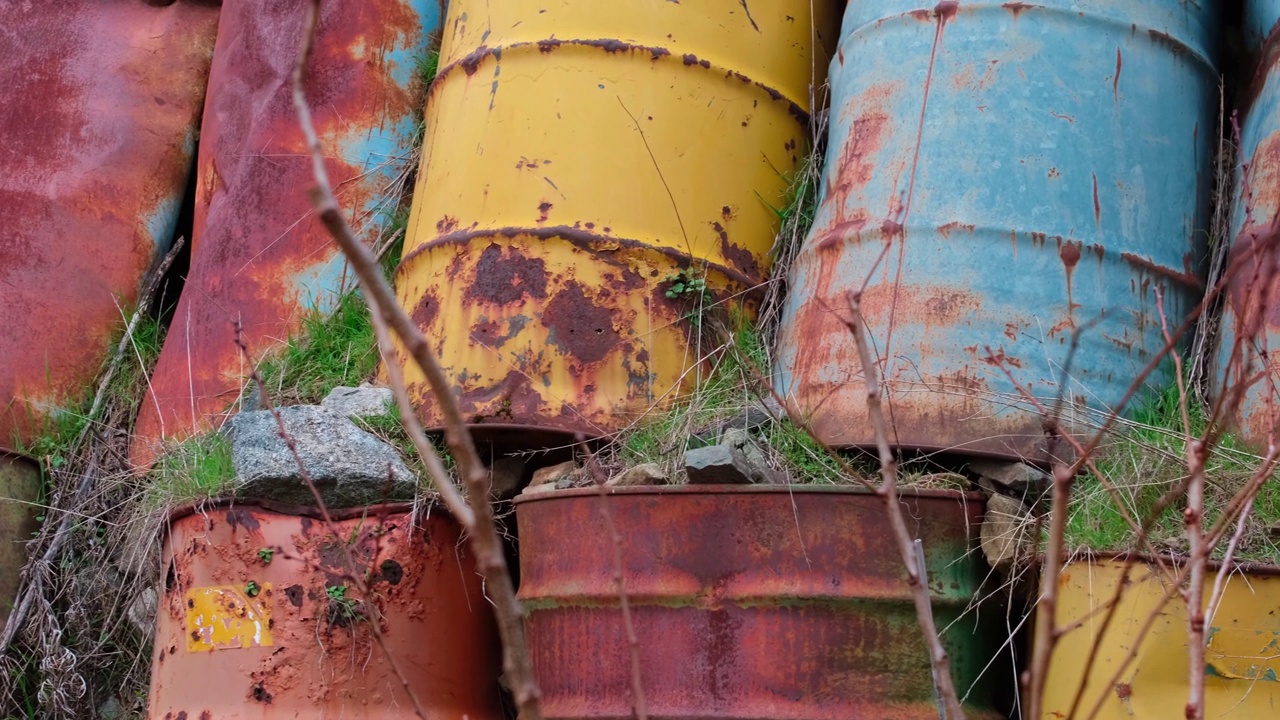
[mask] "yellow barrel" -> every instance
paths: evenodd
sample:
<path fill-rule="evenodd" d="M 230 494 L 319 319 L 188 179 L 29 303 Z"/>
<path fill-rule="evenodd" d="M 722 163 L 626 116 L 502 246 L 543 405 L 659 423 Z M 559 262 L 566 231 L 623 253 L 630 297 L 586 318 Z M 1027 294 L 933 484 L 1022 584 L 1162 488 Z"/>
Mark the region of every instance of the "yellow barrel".
<path fill-rule="evenodd" d="M 1189 666 L 1186 604 L 1177 592 L 1157 615 L 1149 633 L 1143 636 L 1143 627 L 1166 593 L 1167 587 L 1154 569 L 1139 561 L 1131 570 L 1128 585 L 1107 633 L 1099 639 L 1102 622 L 1123 572 L 1124 562 L 1115 558 L 1069 564 L 1060 577 L 1057 619 L 1059 628 L 1079 622 L 1079 626 L 1064 634 L 1057 644 L 1046 683 L 1043 720 L 1068 717 L 1079 685 L 1085 681 L 1085 665 L 1094 644 L 1101 642 L 1076 718 L 1085 718 L 1101 700 L 1100 720 L 1127 720 L 1131 718 L 1182 718 L 1187 703 Z M 1274 717 L 1280 702 L 1280 616 L 1280 567 L 1241 567 L 1229 576 L 1217 613 L 1206 620 L 1205 717 L 1245 719 Z M 1134 661 L 1112 681 L 1134 644 L 1139 645 Z M 1207 580 L 1203 599 L 1208 603 L 1217 567 Z"/>
<path fill-rule="evenodd" d="M 443 33 L 441 67 L 428 98 L 423 159 L 397 280 L 399 299 L 438 350 L 466 416 L 480 428 L 608 435 L 676 396 L 704 346 L 691 343 L 701 303 L 749 300 L 768 274 L 769 254 L 791 177 L 807 152 L 812 85 L 822 85 L 839 18 L 832 0 L 704 0 L 680 3 L 643 0 L 571 0 L 490 2 L 451 0 Z M 429 426 L 441 422 L 420 372 L 401 355 L 411 392 Z M 680 280 L 704 279 L 706 294 Z"/>

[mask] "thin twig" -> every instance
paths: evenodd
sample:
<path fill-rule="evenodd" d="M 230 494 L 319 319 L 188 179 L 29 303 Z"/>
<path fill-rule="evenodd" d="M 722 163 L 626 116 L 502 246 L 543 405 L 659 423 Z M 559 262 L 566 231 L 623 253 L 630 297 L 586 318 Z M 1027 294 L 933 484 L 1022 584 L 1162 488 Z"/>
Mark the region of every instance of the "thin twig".
<path fill-rule="evenodd" d="M 585 437 L 579 435 L 577 439 L 579 446 L 585 453 L 587 469 L 595 484 L 600 502 L 601 516 L 613 547 L 613 580 L 619 596 L 620 606 L 630 654 L 632 676 L 631 682 L 636 720 L 648 720 L 648 711 L 642 681 L 640 647 L 631 611 L 625 580 L 622 539 L 617 530 L 610 508 L 609 493 L 605 485 L 607 478 L 595 455 L 586 444 Z"/>
<path fill-rule="evenodd" d="M 930 651 L 930 662 L 944 708 L 944 720 L 960 720 L 965 717 L 954 684 L 947 653 L 941 642 L 933 616 L 928 587 L 921 580 L 922 569 L 917 564 L 914 539 L 908 529 L 896 490 L 897 476 L 896 460 L 889 445 L 887 429 L 881 404 L 881 392 L 877 369 L 865 336 L 865 323 L 860 306 L 860 293 L 850 292 L 847 297 L 852 318 L 845 322 L 855 341 L 866 384 L 868 415 L 875 435 L 881 470 L 882 482 L 876 493 L 884 500 L 894 534 L 906 569 L 918 619 Z"/>
<path fill-rule="evenodd" d="M 397 406 L 403 426 L 425 466 L 446 508 L 468 533 L 476 527 L 474 513 L 453 483 L 448 471 L 426 435 L 409 399 L 401 370 L 394 358 L 394 350 L 388 328 L 374 299 L 368 297 L 367 302 L 384 367 L 397 402 Z"/>
<path fill-rule="evenodd" d="M 487 590 L 493 602 L 504 647 L 504 668 L 522 720 L 541 720 L 541 693 L 536 683 L 523 628 L 523 610 L 516 598 L 489 498 L 489 473 L 481 461 L 441 365 L 421 332 L 399 305 L 370 250 L 355 237 L 334 196 L 324 162 L 324 157 L 305 97 L 302 78 L 311 50 L 319 0 L 312 0 L 298 60 L 293 76 L 293 100 L 311 157 L 316 185 L 310 194 L 321 221 L 342 250 L 358 277 L 366 299 L 374 302 L 383 319 L 394 331 L 425 375 L 443 416 L 446 442 L 457 464 L 474 512 L 474 526 L 469 539 Z"/>

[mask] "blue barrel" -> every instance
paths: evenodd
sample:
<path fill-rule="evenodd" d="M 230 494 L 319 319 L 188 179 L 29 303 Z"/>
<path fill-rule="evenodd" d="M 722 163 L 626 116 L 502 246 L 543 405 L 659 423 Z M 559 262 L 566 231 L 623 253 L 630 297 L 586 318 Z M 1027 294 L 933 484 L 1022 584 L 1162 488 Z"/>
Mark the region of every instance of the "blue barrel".
<path fill-rule="evenodd" d="M 875 441 L 866 420 L 865 383 L 852 337 L 843 322 L 849 291 L 866 287 L 861 302 L 885 384 L 891 443 L 901 448 L 1046 461 L 1042 419 L 1017 385 L 1050 406 L 1061 393 L 1066 427 L 1079 430 L 1118 404 L 1132 380 L 1163 346 L 1156 290 L 1172 326 L 1182 321 L 1200 298 L 1217 100 L 1213 45 L 1218 23 L 1216 3 L 1175 0 L 1045 0 L 1040 3 L 868 1 L 849 4 L 830 75 L 834 100 L 819 214 L 790 273 L 775 379 L 776 388 L 826 442 L 837 447 L 868 446 Z M 1147 382 L 1158 387 L 1172 379 L 1167 368 Z M 1080 347 L 1067 368 L 1076 329 Z"/>
<path fill-rule="evenodd" d="M 1243 98 L 1244 113 L 1233 186 L 1228 288 L 1219 327 L 1214 376 L 1215 396 L 1222 398 L 1226 389 L 1242 390 L 1232 421 L 1245 442 L 1259 448 L 1266 445 L 1270 428 L 1280 414 L 1280 373 L 1275 372 L 1280 344 L 1280 278 L 1274 277 L 1280 269 L 1280 140 L 1280 31 L 1270 32 L 1261 46 L 1260 62 Z M 1280 20 L 1280 0 L 1249 0 L 1245 7 L 1245 28 L 1258 33 L 1270 31 Z"/>

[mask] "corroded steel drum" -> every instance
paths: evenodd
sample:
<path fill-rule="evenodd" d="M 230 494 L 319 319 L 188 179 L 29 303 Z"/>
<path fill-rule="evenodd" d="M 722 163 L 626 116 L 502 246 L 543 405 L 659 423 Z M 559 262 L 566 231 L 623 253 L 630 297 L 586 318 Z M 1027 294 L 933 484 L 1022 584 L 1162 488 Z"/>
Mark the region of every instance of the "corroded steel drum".
<path fill-rule="evenodd" d="M 836 26 L 835 3 L 719 0 L 693 3 L 573 0 L 492 3 L 454 0 L 445 23 L 440 70 L 427 102 L 427 136 L 397 289 L 401 303 L 436 346 L 467 420 L 494 435 L 513 429 L 597 436 L 615 431 L 680 393 L 687 372 L 710 347 L 690 340 L 709 303 L 749 301 L 768 274 L 770 250 L 791 177 L 807 153 L 812 84 L 821 86 Z M 402 355 L 407 380 L 427 425 L 442 423 L 420 371 Z M 705 295 L 683 281 L 705 280 Z"/>
<path fill-rule="evenodd" d="M 115 335 L 134 306 L 144 272 L 171 247 L 182 199 L 188 184 L 218 18 L 217 4 L 184 0 L 161 7 L 136 0 L 65 0 L 54 3 L 0 3 L 0 202 L 5 224 L 0 243 L 0 438 L 0 449 L 24 444 L 40 433 L 45 415 L 85 400 Z"/>
<path fill-rule="evenodd" d="M 604 502 L 595 489 L 555 491 L 517 499 L 521 577 L 519 596 L 527 613 L 527 636 L 547 718 L 632 719 L 632 660 L 615 578 L 615 550 L 605 523 L 603 501 L 621 538 L 622 570 L 639 648 L 641 681 L 651 718 L 937 720 L 928 650 L 919 626 L 901 557 L 879 496 L 858 490 L 810 487 L 689 487 L 612 489 Z M 934 612 L 969 719 L 1004 717 L 993 709 L 996 681 L 1012 677 L 1008 663 L 994 662 L 1005 633 L 993 609 L 977 604 L 986 570 L 976 543 L 984 505 L 981 495 L 924 490 L 902 498 L 911 532 L 922 541 Z"/>
<path fill-rule="evenodd" d="M 292 102 L 292 72 L 296 64 L 308 4 L 287 0 L 227 0 L 223 6 L 199 151 L 194 238 L 190 271 L 152 381 L 153 392 L 142 404 L 133 451 L 134 461 L 145 465 L 155 454 L 162 438 L 181 439 L 197 431 L 220 425 L 226 411 L 236 402 L 251 368 L 234 341 L 237 322 L 254 363 L 287 340 L 308 308 L 328 309 L 355 281 L 315 213 L 307 192 L 314 183 L 311 162 Z M 421 95 L 420 68 L 428 54 L 428 36 L 438 29 L 440 10 L 437 0 L 345 0 L 322 3 L 313 52 L 304 81 L 331 182 L 359 237 L 372 243 L 392 220 L 394 205 L 393 181 L 408 165 Z"/>
<path fill-rule="evenodd" d="M 1159 298 L 1170 329 L 1184 321 L 1204 293 L 1202 266 L 1218 102 L 1214 53 L 1219 4 L 1173 0 L 921 3 L 917 0 L 876 0 L 849 3 L 831 76 L 833 97 L 828 150 L 817 219 L 791 272 L 774 386 L 828 445 L 873 446 L 861 364 L 848 325 L 851 291 L 858 291 L 884 384 L 891 440 L 897 447 L 1047 461 L 1042 415 L 1025 393 L 1049 410 L 1057 406 L 1066 429 L 1083 432 L 1118 405 L 1139 373 L 1163 349 Z M 1173 380 L 1163 367 L 1146 381 L 1156 389 Z"/>
<path fill-rule="evenodd" d="M 1215 395 L 1221 399 L 1225 390 L 1242 392 L 1233 422 L 1244 441 L 1258 448 L 1266 448 L 1270 431 L 1280 416 L 1280 223 L 1280 32 L 1272 32 L 1265 40 L 1252 83 L 1248 87 L 1235 172 L 1227 288 L 1215 357 Z M 1280 3 L 1275 0 L 1250 0 L 1244 9 L 1251 26 L 1271 28 L 1280 20 Z"/>
<path fill-rule="evenodd" d="M 500 720 L 500 650 L 488 600 L 457 523 L 438 510 L 414 524 L 409 507 L 372 507 L 336 514 L 333 528 L 313 514 L 239 504 L 188 511 L 172 519 L 163 548 L 163 586 L 158 607 L 149 710 L 152 720 L 205 717 L 215 720 L 286 718 L 418 718 L 409 695 L 386 657 L 390 652 L 428 717 Z M 371 595 L 362 595 L 351 576 L 369 577 Z M 374 638 L 371 622 L 380 624 L 383 646 Z"/>
<path fill-rule="evenodd" d="M 1125 580 L 1123 558 L 1102 557 L 1067 564 L 1060 576 L 1056 626 L 1067 629 L 1057 642 L 1045 685 L 1043 720 L 1068 718 L 1081 684 L 1085 685 L 1076 717 L 1094 717 L 1105 720 L 1184 717 L 1189 695 L 1186 603 L 1176 588 L 1168 604 L 1161 604 L 1170 589 L 1155 566 L 1138 561 Z M 1228 574 L 1217 613 L 1207 619 L 1205 659 L 1205 717 L 1238 720 L 1273 717 L 1280 702 L 1280 622 L 1275 609 L 1280 603 L 1280 567 L 1241 565 Z M 1102 633 L 1106 610 L 1123 579 L 1125 585 L 1111 625 Z M 1212 568 L 1203 595 L 1206 604 L 1212 595 L 1217 565 Z M 1095 655 L 1094 665 L 1086 677 L 1086 660 Z"/>

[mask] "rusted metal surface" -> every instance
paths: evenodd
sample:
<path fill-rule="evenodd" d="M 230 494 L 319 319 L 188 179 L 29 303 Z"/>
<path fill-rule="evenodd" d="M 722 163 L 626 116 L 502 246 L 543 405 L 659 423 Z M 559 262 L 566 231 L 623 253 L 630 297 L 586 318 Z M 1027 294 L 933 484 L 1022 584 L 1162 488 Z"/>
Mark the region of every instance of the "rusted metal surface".
<path fill-rule="evenodd" d="M 0 451 L 0 631 L 5 626 L 20 584 L 21 574 L 27 560 L 27 544 L 39 526 L 37 520 L 41 486 L 39 466 L 26 456 Z"/>
<path fill-rule="evenodd" d="M 905 572 L 879 497 L 865 492 L 811 487 L 614 488 L 608 496 L 608 509 L 622 539 L 623 570 L 641 655 L 641 677 L 651 718 L 825 719 L 872 718 L 890 720 L 937 719 L 928 652 L 918 625 Z M 631 659 L 613 576 L 614 554 L 595 489 L 559 491 L 517 499 L 521 577 L 519 596 L 527 611 L 528 638 L 547 718 L 631 719 Z M 923 491 L 903 498 L 914 533 L 923 542 L 935 615 L 960 693 L 967 693 L 969 718 L 993 718 L 992 683 L 1009 669 L 977 679 L 1005 636 L 987 625 L 996 615 L 972 605 L 985 571 L 975 544 L 984 504 L 980 495 Z"/>
<path fill-rule="evenodd" d="M 202 104 L 218 17 L 217 6 L 184 0 L 161 8 L 134 0 L 70 0 L 57 3 L 5 3 L 0 9 L 0 82 L 5 94 L 0 111 L 0 207 L 4 209 L 5 237 L 0 243 L 0 305 L 6 316 L 0 324 L 0 447 L 19 445 L 38 433 L 43 415 L 83 399 L 106 354 L 111 334 L 124 324 L 122 316 L 136 300 L 139 282 L 147 267 L 171 245 L 179 210 L 192 165 L 197 122 Z"/>
<path fill-rule="evenodd" d="M 240 504 L 184 514 L 171 521 L 163 552 L 164 577 L 157 622 L 149 718 L 414 718 L 413 704 L 372 635 L 369 624 L 376 617 L 387 647 L 407 676 L 413 692 L 432 717 L 500 719 L 499 697 L 500 650 L 490 608 L 456 522 L 436 511 L 413 527 L 407 506 L 364 508 L 338 516 L 336 535 L 321 519 Z M 352 581 L 341 545 L 345 544 L 356 558 L 357 572 L 371 576 L 372 596 L 362 597 Z"/>
<path fill-rule="evenodd" d="M 250 371 L 234 341 L 234 322 L 239 321 L 254 361 L 289 338 L 307 308 L 327 309 L 354 280 L 314 212 L 306 190 L 314 185 L 310 161 L 292 103 L 291 73 L 296 63 L 307 4 L 284 0 L 227 0 L 223 7 L 199 151 L 194 239 L 191 268 L 152 382 L 153 394 L 143 402 L 133 454 L 139 462 L 152 456 L 160 438 L 180 438 L 218 424 L 236 400 Z M 440 9 L 437 0 L 348 1 L 323 3 L 305 86 L 330 177 L 353 226 L 365 241 L 375 240 L 391 220 L 395 200 L 388 188 L 407 164 L 422 96 L 417 70 L 428 49 L 428 36 L 438 29 Z"/>
<path fill-rule="evenodd" d="M 755 289 L 768 276 L 770 248 L 789 178 L 806 153 L 811 82 L 822 83 L 837 23 L 835 3 L 721 0 L 700 3 L 592 2 L 585 0 L 494 3 L 454 0 L 445 23 L 440 71 L 428 97 L 426 144 L 396 288 L 402 304 L 435 343 L 466 417 L 481 431 L 608 434 L 679 394 L 686 371 L 698 362 L 688 315 L 699 313 L 697 295 L 668 297 L 672 276 L 684 270 L 705 277 L 709 301 L 752 303 Z M 411 392 L 429 426 L 441 421 L 419 369 L 402 357 Z"/>
<path fill-rule="evenodd" d="M 1081 683 L 1087 683 L 1078 717 L 1085 717 L 1101 700 L 1100 720 L 1183 717 L 1188 697 L 1187 615 L 1182 593 L 1175 591 L 1168 605 L 1156 612 L 1168 589 L 1155 568 L 1139 562 L 1132 570 L 1110 628 L 1100 636 L 1105 604 L 1110 602 L 1122 577 L 1125 563 L 1118 558 L 1069 563 L 1060 575 L 1056 626 L 1065 627 L 1080 623 L 1060 637 L 1047 678 L 1043 720 L 1056 720 L 1067 717 Z M 1205 717 L 1243 719 L 1274 717 L 1280 701 L 1280 627 L 1275 610 L 1280 601 L 1280 573 L 1274 567 L 1242 569 L 1229 574 L 1217 613 L 1206 620 Z M 1136 644 L 1138 653 L 1116 683 L 1108 684 Z M 1097 643 L 1097 659 L 1088 677 L 1084 676 L 1085 662 Z M 1145 633 L 1143 627 L 1154 612 L 1154 624 Z"/>
<path fill-rule="evenodd" d="M 1162 291 L 1169 326 L 1177 327 L 1202 295 L 1201 265 L 1217 102 L 1213 50 L 1218 8 L 1214 4 L 1159 0 L 1104 4 L 1049 0 L 1035 3 L 951 2 L 882 1 L 849 3 L 832 74 L 831 139 L 816 222 L 792 270 L 775 384 L 827 443 L 838 446 L 871 446 L 862 369 L 847 326 L 848 292 L 867 286 L 861 304 L 877 350 L 894 445 L 1045 461 L 1041 419 L 1004 371 L 1048 407 L 1063 395 L 1067 428 L 1079 428 L 1115 406 L 1137 374 L 1163 345 L 1155 292 Z M 1171 375 L 1160 371 L 1147 382 L 1159 388 Z M 1064 375 L 1076 330 L 1080 345 Z"/>
<path fill-rule="evenodd" d="M 1276 264 L 1280 254 L 1280 143 L 1280 30 L 1268 37 L 1256 72 L 1241 130 L 1232 209 L 1230 263 L 1235 270 L 1231 278 L 1218 333 L 1219 344 L 1215 358 L 1216 394 L 1220 396 L 1226 387 L 1246 386 L 1234 423 L 1244 441 L 1265 448 L 1270 431 L 1280 417 L 1280 393 L 1277 389 L 1280 360 L 1280 268 Z M 1256 25 L 1273 26 L 1280 18 L 1280 2 L 1252 0 L 1245 6 L 1246 16 Z"/>

